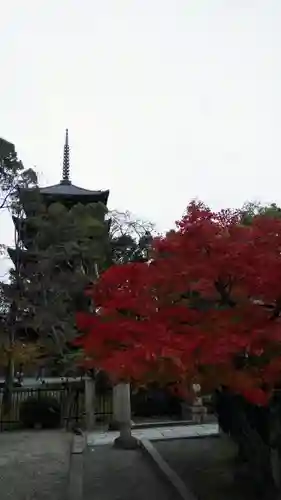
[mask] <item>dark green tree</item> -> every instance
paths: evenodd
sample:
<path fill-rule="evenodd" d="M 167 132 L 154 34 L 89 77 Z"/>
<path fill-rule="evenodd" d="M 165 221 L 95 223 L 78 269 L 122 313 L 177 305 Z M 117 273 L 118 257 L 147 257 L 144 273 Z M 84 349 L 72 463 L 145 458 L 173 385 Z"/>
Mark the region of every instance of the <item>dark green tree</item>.
<path fill-rule="evenodd" d="M 14 145 L 4 139 L 0 139 L 0 210 L 8 210 L 14 215 L 22 213 L 22 207 L 19 194 L 21 189 L 32 188 L 37 185 L 37 176 L 33 169 L 24 169 L 22 162 L 19 160 Z M 13 273 L 14 279 L 14 294 L 7 296 L 7 285 L 4 283 L 0 283 L 1 319 L 1 341 L 2 353 L 5 352 L 4 361 L 6 368 L 6 377 L 5 392 L 3 396 L 3 406 L 8 411 L 11 403 L 11 393 L 13 384 L 14 372 L 14 347 L 17 340 L 16 335 L 16 329 L 18 313 L 18 306 L 17 299 L 20 287 L 20 271 L 19 262 L 16 261 Z M 15 233 L 15 247 L 17 248 L 19 241 Z M 5 252 L 5 246 L 1 241 L 1 251 Z"/>
<path fill-rule="evenodd" d="M 251 224 L 253 217 L 258 215 L 262 216 L 275 217 L 281 217 L 281 208 L 275 203 L 265 204 L 265 205 L 260 202 L 247 202 L 242 206 L 241 213 L 241 219 L 243 224 Z"/>
<path fill-rule="evenodd" d="M 110 212 L 110 245 L 111 251 L 108 264 L 121 264 L 136 261 L 144 261 L 149 259 L 150 249 L 153 234 L 155 233 L 155 228 L 152 223 L 135 218 L 129 211 L 123 212 L 115 210 Z"/>
<path fill-rule="evenodd" d="M 72 351 L 69 346 L 77 334 L 75 322 L 75 311 L 92 306 L 85 295 L 85 288 L 95 281 L 105 265 L 108 249 L 108 225 L 105 220 L 106 208 L 102 203 L 84 204 L 78 203 L 69 209 L 61 203 L 57 202 L 45 205 L 38 189 L 27 193 L 23 202 L 25 209 L 25 218 L 13 218 L 21 243 L 16 249 L 9 249 L 9 253 L 14 263 L 19 261 L 21 286 L 17 288 L 15 272 L 11 271 L 11 282 L 6 288 L 6 296 L 16 297 L 18 308 L 18 322 L 22 330 L 33 333 L 34 337 L 40 342 L 48 356 L 48 362 L 52 361 L 60 366 L 60 370 L 65 369 Z"/>
<path fill-rule="evenodd" d="M 33 169 L 25 169 L 22 163 L 18 158 L 14 144 L 0 138 L 0 209 L 8 209 L 6 208 L 17 210 L 18 194 L 18 189 L 35 186 L 37 183 L 37 175 Z"/>

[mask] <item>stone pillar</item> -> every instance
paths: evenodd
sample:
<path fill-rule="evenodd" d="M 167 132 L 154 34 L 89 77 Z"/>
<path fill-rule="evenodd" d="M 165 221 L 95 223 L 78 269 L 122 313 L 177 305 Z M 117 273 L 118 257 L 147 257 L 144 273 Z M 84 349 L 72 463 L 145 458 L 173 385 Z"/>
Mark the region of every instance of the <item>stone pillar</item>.
<path fill-rule="evenodd" d="M 121 386 L 128 385 L 130 392 L 130 384 L 118 384 L 114 386 L 113 387 L 112 393 L 113 403 L 113 416 L 112 420 L 109 425 L 109 430 L 120 430 L 122 424 L 122 420 L 120 420 L 120 418 L 122 419 L 123 412 L 125 411 L 123 407 L 124 405 L 123 401 L 124 399 L 122 391 L 123 390 Z M 130 414 L 129 418 L 132 425 L 131 418 L 131 412 L 130 393 L 129 395 L 129 402 L 125 403 L 128 407 L 128 414 Z"/>
<path fill-rule="evenodd" d="M 202 397 L 197 396 L 194 400 L 193 403 L 191 410 L 192 414 L 192 419 L 194 423 L 199 423 L 197 424 L 203 423 L 206 417 L 207 411 L 206 407 L 204 406 L 202 401 Z"/>
<path fill-rule="evenodd" d="M 87 431 L 90 431 L 94 429 L 95 425 L 95 382 L 92 378 L 86 377 L 85 380 L 85 403 L 86 423 L 86 427 Z"/>
<path fill-rule="evenodd" d="M 200 396 L 201 391 L 201 387 L 200 384 L 193 384 L 192 388 L 195 396 L 193 400 L 193 403 L 191 408 L 192 420 L 193 422 L 198 424 L 203 423 L 206 417 L 207 411 L 206 407 L 203 405 L 203 401 L 201 395 Z"/>
<path fill-rule="evenodd" d="M 131 431 L 131 413 L 130 390 L 130 384 L 124 383 L 120 383 L 114 387 L 114 417 L 118 423 L 120 433 L 119 437 L 115 440 L 114 445 L 117 447 L 125 449 L 135 449 L 138 445 L 138 440 L 132 436 Z"/>
<path fill-rule="evenodd" d="M 109 430 L 119 430 L 120 428 L 119 416 L 120 414 L 120 405 L 119 388 L 119 384 L 113 386 L 112 395 L 113 412 L 113 416 L 112 420 L 109 425 Z"/>

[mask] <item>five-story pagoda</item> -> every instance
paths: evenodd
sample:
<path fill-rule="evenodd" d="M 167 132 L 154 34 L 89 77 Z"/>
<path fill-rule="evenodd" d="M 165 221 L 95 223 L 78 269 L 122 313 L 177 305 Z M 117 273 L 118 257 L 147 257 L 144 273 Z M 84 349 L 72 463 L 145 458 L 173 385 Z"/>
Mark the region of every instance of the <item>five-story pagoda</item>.
<path fill-rule="evenodd" d="M 16 305 L 15 316 L 15 338 L 19 336 L 28 340 L 39 340 L 44 345 L 48 345 L 48 352 L 52 352 L 55 358 L 64 358 L 67 345 L 76 336 L 75 317 L 76 311 L 90 304 L 85 297 L 84 291 L 88 284 L 97 278 L 97 271 L 105 265 L 108 252 L 108 235 L 109 223 L 106 219 L 107 205 L 109 190 L 99 191 L 84 189 L 73 184 L 70 179 L 70 158 L 68 130 L 66 130 L 63 158 L 62 177 L 60 183 L 55 185 L 21 190 L 19 194 L 20 201 L 18 214 L 13 216 L 17 237 L 15 248 L 9 248 L 8 252 L 15 268 L 12 274 L 12 282 Z"/>

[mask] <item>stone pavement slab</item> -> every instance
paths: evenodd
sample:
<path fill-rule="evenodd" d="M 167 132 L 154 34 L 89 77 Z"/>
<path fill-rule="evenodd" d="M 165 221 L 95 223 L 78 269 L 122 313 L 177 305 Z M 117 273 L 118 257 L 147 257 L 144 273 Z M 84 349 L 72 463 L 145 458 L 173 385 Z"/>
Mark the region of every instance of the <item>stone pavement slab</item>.
<path fill-rule="evenodd" d="M 71 435 L 63 431 L 41 431 L 36 431 L 6 432 L 0 433 L 0 500 L 64 500 L 68 472 L 70 444 Z"/>
<path fill-rule="evenodd" d="M 173 428 L 162 428 L 161 432 L 162 436 L 166 439 L 174 439 L 178 437 L 181 438 L 204 436 L 216 435 L 219 433 L 218 424 L 203 424 L 201 425 L 194 425 L 180 426 Z"/>
<path fill-rule="evenodd" d="M 132 434 L 139 439 L 146 439 L 150 441 L 158 440 L 184 438 L 218 435 L 219 431 L 218 424 L 189 425 L 172 427 L 166 427 L 139 429 L 132 430 Z M 90 432 L 87 437 L 87 442 L 88 446 L 112 444 L 119 434 L 117 431 L 99 432 Z"/>
<path fill-rule="evenodd" d="M 189 439 L 187 444 L 186 440 L 165 440 L 154 442 L 153 446 L 170 467 L 178 476 L 189 490 L 199 499 L 210 500 L 253 500 L 253 493 L 250 485 L 245 476 L 238 476 L 234 472 L 233 465 L 237 452 L 235 444 L 224 435 L 219 439 L 207 438 L 201 439 Z"/>
<path fill-rule="evenodd" d="M 111 444 L 108 443 L 103 446 L 89 447 L 84 455 L 84 491 L 83 500 L 174 500 L 175 493 L 158 475 L 147 459 L 143 455 L 141 450 L 122 450 L 113 448 Z"/>

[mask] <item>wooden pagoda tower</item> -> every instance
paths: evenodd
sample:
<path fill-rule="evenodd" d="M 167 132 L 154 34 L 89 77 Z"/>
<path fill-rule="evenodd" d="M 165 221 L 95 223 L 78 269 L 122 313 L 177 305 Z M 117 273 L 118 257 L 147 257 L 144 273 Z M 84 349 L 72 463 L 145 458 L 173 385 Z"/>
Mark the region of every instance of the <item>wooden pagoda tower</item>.
<path fill-rule="evenodd" d="M 59 203 L 68 209 L 70 209 L 78 204 L 88 205 L 97 203 L 101 203 L 106 206 L 108 201 L 109 194 L 109 190 L 91 190 L 76 186 L 71 182 L 70 173 L 70 152 L 68 130 L 66 130 L 63 152 L 62 172 L 61 181 L 57 184 L 44 187 L 29 188 L 21 190 L 19 194 L 24 212 L 24 216 L 13 216 L 13 222 L 16 230 L 18 243 L 15 248 L 8 248 L 8 253 L 15 267 L 15 276 L 21 267 L 26 268 L 25 279 L 28 278 L 28 265 L 32 256 L 32 249 L 29 251 L 32 246 L 32 240 L 34 236 L 32 225 L 29 224 L 29 218 L 35 214 L 31 212 L 30 205 L 30 198 L 29 193 L 36 192 L 44 206 L 47 207 L 54 203 Z M 15 337 L 24 340 L 31 341 L 36 339 L 37 335 L 31 328 L 22 327 L 20 321 L 19 328 L 15 327 Z M 110 221 L 106 223 L 107 231 L 110 226 Z"/>

